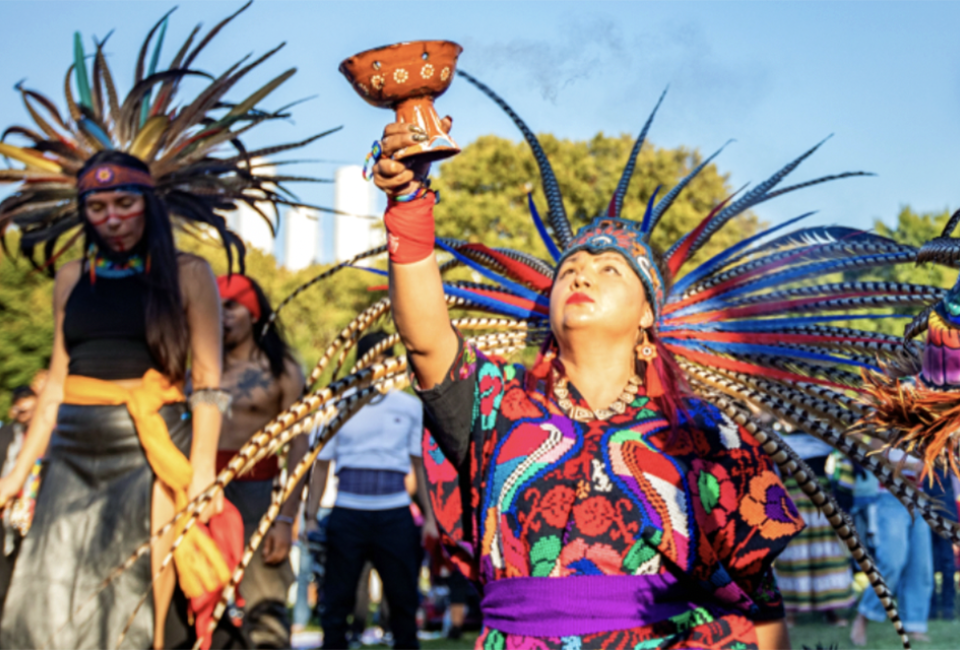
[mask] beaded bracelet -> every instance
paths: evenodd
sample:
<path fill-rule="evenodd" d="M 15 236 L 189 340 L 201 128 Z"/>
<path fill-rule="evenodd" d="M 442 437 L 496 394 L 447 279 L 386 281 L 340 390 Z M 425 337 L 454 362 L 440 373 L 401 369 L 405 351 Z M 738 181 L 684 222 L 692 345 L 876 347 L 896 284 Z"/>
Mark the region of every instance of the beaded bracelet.
<path fill-rule="evenodd" d="M 364 180 L 370 180 L 373 174 L 372 171 L 373 167 L 379 160 L 382 154 L 382 146 L 379 140 L 372 143 L 371 151 L 366 155 L 362 173 Z"/>
<path fill-rule="evenodd" d="M 218 388 L 202 388 L 194 391 L 189 397 L 188 402 L 191 410 L 195 410 L 196 406 L 202 404 L 207 404 L 215 406 L 221 414 L 225 414 L 229 411 L 232 400 L 232 396 L 228 391 Z"/>
<path fill-rule="evenodd" d="M 291 517 L 283 515 L 279 515 L 275 518 L 275 522 L 286 523 L 293 526 L 294 521 Z"/>

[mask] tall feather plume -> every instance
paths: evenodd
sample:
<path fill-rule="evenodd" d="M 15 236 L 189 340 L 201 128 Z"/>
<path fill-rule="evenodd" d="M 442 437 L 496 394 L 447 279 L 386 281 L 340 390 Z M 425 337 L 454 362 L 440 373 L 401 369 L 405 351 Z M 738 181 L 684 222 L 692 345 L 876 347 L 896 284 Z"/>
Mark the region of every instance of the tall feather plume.
<path fill-rule="evenodd" d="M 668 90 L 664 89 L 635 142 L 616 189 L 608 207 L 607 216 L 619 218 L 624 198 L 627 193 L 636 164 L 637 159 L 656 114 Z"/>
<path fill-rule="evenodd" d="M 526 124 L 499 95 L 475 78 L 462 70 L 458 69 L 457 73 L 469 81 L 495 102 L 510 117 L 521 132 L 531 149 L 540 171 L 544 191 L 549 207 L 547 218 L 561 249 L 566 249 L 573 238 L 573 233 L 567 216 L 558 182 L 548 159 L 535 135 Z"/>

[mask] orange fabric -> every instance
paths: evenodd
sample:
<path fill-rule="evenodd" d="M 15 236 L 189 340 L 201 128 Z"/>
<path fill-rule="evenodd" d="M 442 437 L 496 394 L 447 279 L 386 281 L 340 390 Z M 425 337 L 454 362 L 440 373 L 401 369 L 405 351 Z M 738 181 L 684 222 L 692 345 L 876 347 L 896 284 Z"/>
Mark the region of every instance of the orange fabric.
<path fill-rule="evenodd" d="M 172 493 L 177 511 L 182 511 L 189 502 L 187 492 L 194 474 L 189 461 L 172 442 L 165 422 L 159 411 L 163 405 L 185 400 L 182 391 L 156 370 L 150 369 L 143 375 L 141 387 L 129 390 L 111 382 L 83 376 L 67 376 L 64 386 L 64 403 L 79 405 L 125 405 L 131 415 L 148 462 L 159 480 Z M 219 550 L 213 540 L 194 525 L 187 532 L 183 541 L 173 553 L 180 585 L 186 596 L 192 598 L 221 587 L 229 580 L 230 573 Z M 178 534 L 183 531 L 184 524 L 177 527 Z"/>

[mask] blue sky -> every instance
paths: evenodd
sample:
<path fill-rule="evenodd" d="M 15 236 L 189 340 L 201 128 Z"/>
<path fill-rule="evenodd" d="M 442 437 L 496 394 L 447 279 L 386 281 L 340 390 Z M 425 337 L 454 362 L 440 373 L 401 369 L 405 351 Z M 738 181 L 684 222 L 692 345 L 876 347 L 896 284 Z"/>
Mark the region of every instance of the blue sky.
<path fill-rule="evenodd" d="M 657 146 L 687 145 L 708 154 L 731 138 L 736 140 L 717 161 L 734 186 L 761 180 L 826 135 L 835 136 L 790 178 L 798 181 L 827 173 L 861 169 L 878 173 L 876 178 L 847 180 L 801 192 L 760 207 L 759 216 L 773 223 L 815 208 L 820 222 L 871 227 L 877 217 L 891 223 L 904 203 L 923 211 L 960 207 L 960 38 L 960 3 L 873 2 L 527 2 L 301 2 L 258 0 L 201 55 L 196 66 L 216 74 L 248 52 L 262 53 L 284 40 L 288 45 L 235 92 L 238 98 L 293 65 L 299 72 L 266 103 L 275 107 L 312 94 L 318 98 L 294 108 L 294 120 L 259 129 L 253 144 L 298 139 L 340 124 L 345 128 L 297 155 L 327 161 L 303 166 L 299 171 L 329 177 L 338 164 L 360 163 L 390 114 L 362 103 L 336 69 L 341 59 L 365 49 L 403 40 L 444 37 L 464 45 L 460 66 L 485 81 L 505 97 L 535 130 L 577 140 L 603 133 L 637 132 L 664 87 L 671 87 L 649 137 Z M 144 35 L 173 2 L 0 2 L 5 34 L 0 46 L 5 64 L 0 70 L 0 124 L 30 123 L 12 86 L 22 79 L 63 106 L 62 83 L 72 56 L 72 33 L 78 29 L 88 42 L 115 29 L 106 51 L 122 93 L 130 88 L 136 54 Z M 462 144 L 488 132 L 516 139 L 520 136 L 502 112 L 461 79 L 438 102 L 438 109 L 455 117 L 454 134 Z M 241 2 L 182 2 L 172 17 L 163 58 L 166 62 L 198 21 L 208 27 L 240 6 Z M 303 200 L 331 205 L 333 192 L 322 186 L 300 189 Z"/>

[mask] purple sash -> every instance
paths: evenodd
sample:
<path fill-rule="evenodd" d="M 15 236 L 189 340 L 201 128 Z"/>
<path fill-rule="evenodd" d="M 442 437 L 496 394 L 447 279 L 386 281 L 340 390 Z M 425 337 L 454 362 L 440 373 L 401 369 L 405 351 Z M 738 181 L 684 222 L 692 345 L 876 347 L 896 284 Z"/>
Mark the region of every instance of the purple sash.
<path fill-rule="evenodd" d="M 527 636 L 556 637 L 580 635 L 626 629 L 653 624 L 705 605 L 686 600 L 690 595 L 671 574 L 628 576 L 588 575 L 559 578 L 533 577 L 502 579 L 485 584 L 481 606 L 485 625 L 504 633 Z"/>

